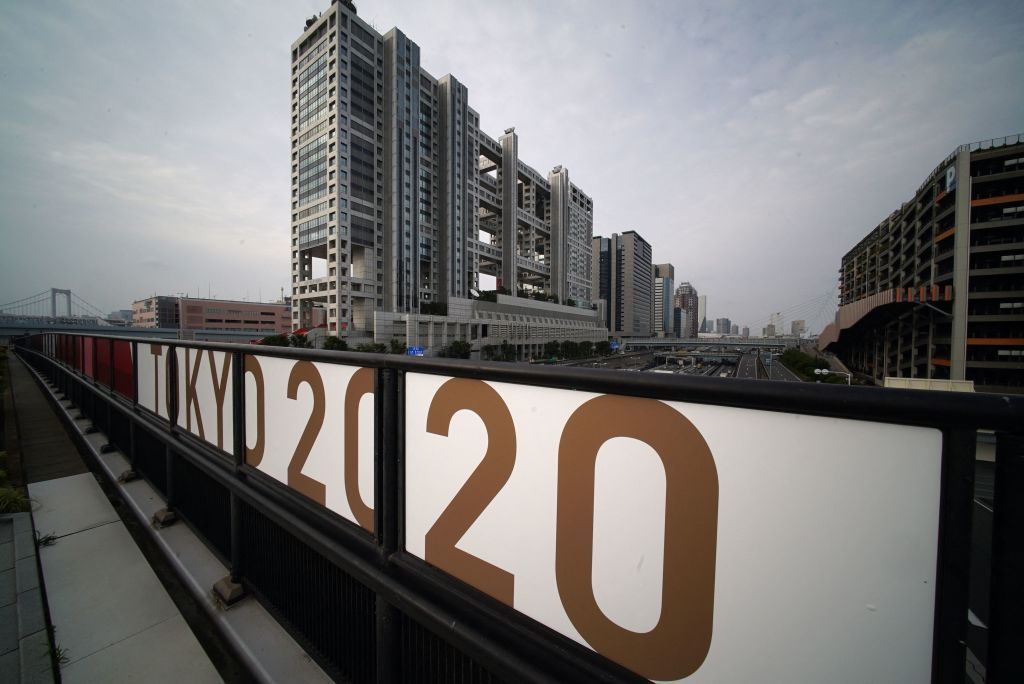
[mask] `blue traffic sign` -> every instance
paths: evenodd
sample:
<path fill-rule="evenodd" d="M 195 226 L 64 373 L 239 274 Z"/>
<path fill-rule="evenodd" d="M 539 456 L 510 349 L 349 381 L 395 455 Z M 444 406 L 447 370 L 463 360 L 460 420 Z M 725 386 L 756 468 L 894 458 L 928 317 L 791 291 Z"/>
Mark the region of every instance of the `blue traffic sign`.
<path fill-rule="evenodd" d="M 421 357 L 424 356 L 425 350 L 423 347 L 417 346 L 409 346 L 407 349 L 407 355 L 412 356 L 417 356 Z"/>

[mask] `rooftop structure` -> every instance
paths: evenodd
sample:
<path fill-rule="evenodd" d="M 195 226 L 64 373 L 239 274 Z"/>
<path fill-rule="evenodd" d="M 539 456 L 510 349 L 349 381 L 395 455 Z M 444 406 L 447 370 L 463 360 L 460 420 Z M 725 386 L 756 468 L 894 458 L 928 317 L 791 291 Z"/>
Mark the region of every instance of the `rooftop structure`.
<path fill-rule="evenodd" d="M 873 230 L 843 257 L 840 270 L 841 300 L 835 323 L 820 334 L 819 347 L 831 347 L 854 369 L 880 380 L 886 377 L 969 380 L 982 392 L 1024 392 L 1024 138 L 1014 136 L 961 146 L 934 168 L 914 195 Z"/>

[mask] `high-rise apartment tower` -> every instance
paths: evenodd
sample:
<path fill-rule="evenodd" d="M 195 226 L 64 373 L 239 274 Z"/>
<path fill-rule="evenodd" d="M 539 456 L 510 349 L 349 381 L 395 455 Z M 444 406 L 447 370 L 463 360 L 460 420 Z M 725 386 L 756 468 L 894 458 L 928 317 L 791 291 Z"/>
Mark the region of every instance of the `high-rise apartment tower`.
<path fill-rule="evenodd" d="M 495 140 L 481 129 L 479 116 L 469 104 L 468 88 L 451 74 L 436 78 L 420 66 L 420 48 L 395 27 L 383 35 L 359 18 L 351 2 L 335 2 L 319 16 L 310 18 L 291 50 L 291 242 L 293 327 L 310 325 L 314 308 L 326 309 L 327 330 L 350 338 L 417 337 L 422 325 L 437 325 L 441 338 L 477 339 L 501 337 L 498 327 L 490 331 L 475 302 L 483 276 L 495 277 L 499 294 L 576 305 L 565 313 L 574 328 L 590 313 L 593 201 L 571 179 L 562 165 L 543 175 L 518 158 L 518 137 L 511 127 Z M 554 329 L 542 334 L 540 322 L 551 328 L 552 311 L 533 317 L 525 302 L 518 314 L 530 340 L 544 334 L 559 336 L 557 314 Z M 452 320 L 421 320 L 418 315 L 449 316 Z"/>

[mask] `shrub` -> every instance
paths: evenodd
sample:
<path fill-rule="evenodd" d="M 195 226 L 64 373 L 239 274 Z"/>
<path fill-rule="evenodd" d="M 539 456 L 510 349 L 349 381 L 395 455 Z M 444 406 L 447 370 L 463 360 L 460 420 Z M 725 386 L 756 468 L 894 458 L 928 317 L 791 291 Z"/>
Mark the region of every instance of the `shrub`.
<path fill-rule="evenodd" d="M 470 358 L 472 347 L 470 343 L 465 341 L 456 340 L 449 345 L 446 351 L 446 355 L 451 358 L 459 358 L 466 359 Z"/>
<path fill-rule="evenodd" d="M 30 510 L 30 502 L 28 498 L 18 490 L 11 487 L 0 487 L 0 514 L 11 513 L 26 512 Z"/>
<path fill-rule="evenodd" d="M 312 344 L 304 334 L 293 333 L 289 339 L 290 346 L 298 348 L 311 348 Z"/>
<path fill-rule="evenodd" d="M 327 336 L 324 340 L 324 349 L 338 351 L 348 351 L 348 346 L 347 341 L 337 336 Z"/>
<path fill-rule="evenodd" d="M 290 341 L 288 336 L 279 334 L 265 337 L 259 341 L 259 345 L 281 347 L 286 347 L 290 346 Z"/>

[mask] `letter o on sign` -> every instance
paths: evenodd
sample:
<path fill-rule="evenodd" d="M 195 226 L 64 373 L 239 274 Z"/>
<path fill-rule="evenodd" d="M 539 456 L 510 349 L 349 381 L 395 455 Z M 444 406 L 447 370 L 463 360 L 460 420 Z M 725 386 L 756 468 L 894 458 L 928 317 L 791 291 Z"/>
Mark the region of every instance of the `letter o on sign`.
<path fill-rule="evenodd" d="M 582 637 L 598 652 L 642 676 L 656 680 L 675 680 L 689 676 L 701 666 L 710 648 L 713 619 L 718 497 L 718 474 L 710 449 L 699 431 L 687 418 L 664 403 L 651 399 L 605 395 L 586 402 L 569 417 L 559 443 L 556 536 L 556 583 L 566 613 Z M 615 437 L 634 438 L 652 447 L 660 457 L 666 474 L 665 526 L 661 613 L 657 624 L 650 632 L 638 633 L 621 627 L 604 615 L 597 603 L 593 589 L 594 513 L 596 457 L 603 443 Z"/>

